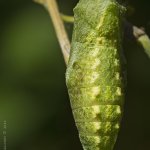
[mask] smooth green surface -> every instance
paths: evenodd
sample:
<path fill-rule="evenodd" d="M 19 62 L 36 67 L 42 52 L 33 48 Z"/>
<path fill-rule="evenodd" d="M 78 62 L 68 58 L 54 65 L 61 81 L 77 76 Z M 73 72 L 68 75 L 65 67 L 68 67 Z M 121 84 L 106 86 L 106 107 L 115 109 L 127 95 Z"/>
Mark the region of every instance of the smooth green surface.
<path fill-rule="evenodd" d="M 122 34 L 121 21 L 123 17 L 122 13 L 123 9 L 118 3 L 112 0 L 94 0 L 91 4 L 91 0 L 80 0 L 80 1 L 74 10 L 74 18 L 75 18 L 72 42 L 71 49 L 71 55 L 68 66 L 66 74 L 66 81 L 73 111 L 74 118 L 79 132 L 81 142 L 84 150 L 112 150 L 116 141 L 116 139 L 122 114 L 122 107 L 124 96 L 124 94 L 121 67 L 121 52 L 122 42 L 121 44 Z M 108 126 L 105 124 L 109 124 Z"/>

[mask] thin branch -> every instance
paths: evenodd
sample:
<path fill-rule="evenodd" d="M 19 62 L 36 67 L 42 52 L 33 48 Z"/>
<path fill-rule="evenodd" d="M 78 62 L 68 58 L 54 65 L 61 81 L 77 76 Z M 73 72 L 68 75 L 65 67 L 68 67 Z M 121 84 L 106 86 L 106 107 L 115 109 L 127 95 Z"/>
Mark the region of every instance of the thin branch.
<path fill-rule="evenodd" d="M 145 51 L 145 52 L 148 56 L 150 59 L 150 41 L 149 37 L 145 34 L 146 35 L 142 35 L 142 36 L 138 38 L 138 42 L 141 43 Z"/>
<path fill-rule="evenodd" d="M 59 43 L 60 44 L 64 59 L 66 64 L 68 63 L 69 56 L 70 50 L 70 42 L 66 31 L 59 11 L 58 8 L 56 1 L 57 0 L 34 0 L 34 1 L 39 3 L 43 5 L 48 11 L 51 17 L 56 33 Z"/>
<path fill-rule="evenodd" d="M 142 45 L 145 51 L 145 52 L 148 56 L 150 59 L 150 40 L 148 36 L 145 32 L 145 31 L 140 28 L 138 28 L 134 26 L 133 25 L 133 29 L 135 37 L 137 37 L 137 41 Z"/>
<path fill-rule="evenodd" d="M 68 23 L 74 23 L 74 17 L 72 16 L 70 16 L 62 14 L 61 15 L 62 20 Z"/>
<path fill-rule="evenodd" d="M 145 52 L 148 56 L 150 59 L 150 39 L 146 33 L 142 28 L 139 28 L 134 25 L 133 25 L 130 23 L 126 21 L 125 22 L 125 38 L 128 38 L 132 40 L 136 40 L 137 42 L 141 44 L 145 51 Z"/>

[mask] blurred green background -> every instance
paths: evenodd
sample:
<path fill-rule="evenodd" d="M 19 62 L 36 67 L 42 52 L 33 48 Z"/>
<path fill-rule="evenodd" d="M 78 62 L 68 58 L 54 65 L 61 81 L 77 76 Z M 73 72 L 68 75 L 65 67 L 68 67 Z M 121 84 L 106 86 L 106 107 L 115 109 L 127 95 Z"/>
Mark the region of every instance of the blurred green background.
<path fill-rule="evenodd" d="M 69 102 L 67 91 L 65 84 L 65 72 L 66 68 L 56 36 L 49 16 L 46 10 L 41 6 L 32 2 L 31 0 L 1 0 L 0 3 L 0 150 L 3 150 L 3 141 L 4 121 L 6 120 L 7 130 L 6 128 L 7 149 L 12 150 L 82 150 L 78 137 L 77 131 L 75 127 Z M 143 49 L 133 41 L 126 41 L 124 47 L 127 63 L 127 77 L 128 83 L 126 97 L 125 110 L 121 128 L 115 150 L 150 150 L 150 65 L 150 60 L 143 51 Z M 146 0 L 139 1 L 131 0 L 125 3 L 125 5 L 133 7 L 135 9 L 128 16 L 128 20 L 136 25 L 145 27 L 146 32 L 150 35 L 150 3 Z M 78 0 L 58 0 L 60 11 L 66 14 L 72 15 L 73 14 L 72 10 Z M 66 28 L 71 39 L 72 25 L 66 24 Z"/>

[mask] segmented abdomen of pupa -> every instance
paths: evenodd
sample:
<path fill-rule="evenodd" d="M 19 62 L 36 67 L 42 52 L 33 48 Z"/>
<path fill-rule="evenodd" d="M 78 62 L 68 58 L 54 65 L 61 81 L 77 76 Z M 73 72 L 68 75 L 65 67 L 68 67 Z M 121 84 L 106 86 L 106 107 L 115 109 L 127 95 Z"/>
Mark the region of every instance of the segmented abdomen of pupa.
<path fill-rule="evenodd" d="M 91 0 L 80 0 L 80 1 L 74 10 L 75 20 L 71 48 L 71 54 L 66 74 L 66 82 L 70 99 L 72 109 L 74 118 L 79 134 L 80 140 L 82 144 L 84 150 L 112 150 L 116 141 L 117 136 L 120 124 L 122 113 L 122 107 L 124 98 L 123 89 L 123 85 L 121 71 L 121 59 L 120 61 L 121 41 L 122 36 L 121 27 L 121 7 L 118 3 L 113 0 L 93 0 L 91 3 Z"/>

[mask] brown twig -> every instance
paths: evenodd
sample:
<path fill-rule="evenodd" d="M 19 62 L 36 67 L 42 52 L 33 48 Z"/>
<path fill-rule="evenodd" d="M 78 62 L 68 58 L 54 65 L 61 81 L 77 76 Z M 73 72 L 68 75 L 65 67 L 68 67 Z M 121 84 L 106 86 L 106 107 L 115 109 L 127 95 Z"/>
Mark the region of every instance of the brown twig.
<path fill-rule="evenodd" d="M 34 1 L 39 3 L 46 7 L 46 8 L 48 11 L 51 17 L 56 33 L 59 43 L 60 44 L 64 59 L 65 59 L 65 63 L 67 64 L 68 62 L 70 50 L 70 42 L 66 31 L 62 20 L 60 14 L 59 9 L 58 11 L 58 7 L 56 1 L 56 0 L 34 0 Z"/>

